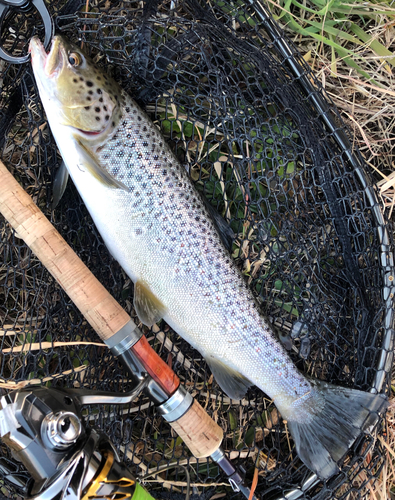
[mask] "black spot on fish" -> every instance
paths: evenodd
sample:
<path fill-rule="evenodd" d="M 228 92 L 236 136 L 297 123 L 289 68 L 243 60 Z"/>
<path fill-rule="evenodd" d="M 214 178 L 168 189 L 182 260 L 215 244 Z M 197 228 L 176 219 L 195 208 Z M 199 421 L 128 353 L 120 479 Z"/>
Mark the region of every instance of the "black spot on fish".
<path fill-rule="evenodd" d="M 77 78 L 73 78 L 73 82 L 76 83 L 78 82 L 78 79 Z"/>
<path fill-rule="evenodd" d="M 88 80 L 86 83 L 87 86 L 89 87 L 93 87 L 93 82 L 92 82 Z"/>
<path fill-rule="evenodd" d="M 100 96 L 102 94 L 102 90 L 99 88 L 97 88 L 97 92 Z"/>
<path fill-rule="evenodd" d="M 85 106 L 84 109 L 86 110 L 90 110 L 90 106 Z"/>
<path fill-rule="evenodd" d="M 99 99 L 99 102 L 103 103 L 103 99 L 101 96 Z"/>
<path fill-rule="evenodd" d="M 115 122 L 113 120 L 112 125 L 114 128 L 115 126 Z"/>
<path fill-rule="evenodd" d="M 100 107 L 95 107 L 95 111 L 96 113 L 100 113 Z"/>
<path fill-rule="evenodd" d="M 89 95 L 93 95 L 93 91 L 91 90 L 89 90 L 88 93 Z"/>
<path fill-rule="evenodd" d="M 145 141 L 141 144 L 145 147 L 149 146 L 148 145 L 148 142 Z"/>
<path fill-rule="evenodd" d="M 96 121 L 100 121 L 100 117 L 97 116 L 96 119 Z"/>
<path fill-rule="evenodd" d="M 104 105 L 103 107 L 104 111 L 108 112 L 107 111 L 107 106 Z"/>
<path fill-rule="evenodd" d="M 91 101 L 91 97 L 88 96 L 87 99 L 89 101 Z"/>
<path fill-rule="evenodd" d="M 79 78 L 80 81 L 84 81 L 84 78 L 83 77 L 79 77 Z"/>
<path fill-rule="evenodd" d="M 106 115 L 105 118 L 106 121 L 110 120 L 109 119 L 109 115 Z"/>
<path fill-rule="evenodd" d="M 127 113 L 131 112 L 130 111 L 130 107 L 126 106 L 128 107 L 125 107 L 126 114 Z"/>
<path fill-rule="evenodd" d="M 101 80 L 101 76 L 97 76 L 97 80 Z"/>

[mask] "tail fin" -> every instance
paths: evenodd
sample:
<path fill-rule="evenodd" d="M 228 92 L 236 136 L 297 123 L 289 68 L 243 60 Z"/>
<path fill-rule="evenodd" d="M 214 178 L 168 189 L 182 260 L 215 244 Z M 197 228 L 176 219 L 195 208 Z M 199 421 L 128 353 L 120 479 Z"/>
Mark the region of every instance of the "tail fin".
<path fill-rule="evenodd" d="M 313 390 L 306 399 L 302 398 L 296 401 L 297 410 L 288 418 L 288 426 L 294 440 L 298 454 L 302 461 L 322 479 L 327 479 L 340 470 L 337 463 L 345 455 L 356 438 L 366 429 L 375 423 L 378 418 L 378 413 L 385 411 L 388 403 L 385 396 L 337 386 L 314 380 L 312 384 Z"/>

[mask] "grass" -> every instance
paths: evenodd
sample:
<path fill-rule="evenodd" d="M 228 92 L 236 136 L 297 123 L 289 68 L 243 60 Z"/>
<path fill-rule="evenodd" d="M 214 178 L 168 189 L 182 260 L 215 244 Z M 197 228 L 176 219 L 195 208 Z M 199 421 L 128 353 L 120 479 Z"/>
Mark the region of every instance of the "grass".
<path fill-rule="evenodd" d="M 368 80 L 374 81 L 375 77 L 370 68 L 366 66 L 366 51 L 370 51 L 389 75 L 395 66 L 395 60 L 385 41 L 381 41 L 376 30 L 377 26 L 381 24 L 383 19 L 387 19 L 386 28 L 393 20 L 394 12 L 389 3 L 370 1 L 366 2 L 361 0 L 345 2 L 338 0 L 310 0 L 302 3 L 297 0 L 281 0 L 278 4 L 276 20 L 286 26 L 292 32 L 315 42 L 321 53 L 327 52 L 332 74 L 336 75 L 338 71 L 338 64 L 345 65 L 353 69 Z"/>

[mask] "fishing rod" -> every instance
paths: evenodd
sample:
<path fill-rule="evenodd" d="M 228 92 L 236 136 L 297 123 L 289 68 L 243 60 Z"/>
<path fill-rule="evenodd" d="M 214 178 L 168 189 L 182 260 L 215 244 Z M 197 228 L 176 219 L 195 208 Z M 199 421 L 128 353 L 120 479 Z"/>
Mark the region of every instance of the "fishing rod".
<path fill-rule="evenodd" d="M 159 412 L 181 438 L 196 458 L 211 458 L 224 471 L 234 491 L 240 491 L 250 500 L 258 500 L 244 483 L 242 474 L 234 467 L 221 448 L 223 431 L 180 383 L 179 379 L 173 371 L 156 353 L 130 317 L 88 269 L 6 168 L 0 161 L 0 211 L 22 240 L 26 243 L 61 286 L 114 355 L 118 357 L 129 372 L 136 385 L 134 392 L 145 392 L 156 405 Z"/>

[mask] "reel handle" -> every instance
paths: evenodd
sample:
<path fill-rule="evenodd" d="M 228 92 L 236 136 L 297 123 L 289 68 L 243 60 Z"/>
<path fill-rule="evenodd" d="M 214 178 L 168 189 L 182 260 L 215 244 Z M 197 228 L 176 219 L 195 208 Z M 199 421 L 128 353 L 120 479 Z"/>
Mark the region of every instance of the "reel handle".
<path fill-rule="evenodd" d="M 0 211 L 17 233 L 17 237 L 23 239 L 65 291 L 103 341 L 107 343 L 131 321 L 129 316 L 83 263 L 28 195 L 0 160 Z M 222 430 L 195 400 L 188 410 L 179 418 L 170 424 L 183 440 L 197 458 L 209 456 L 219 448 L 223 435 Z M 151 377 L 155 379 L 169 396 L 179 387 L 179 379 L 171 369 L 156 353 L 150 346 L 144 336 L 131 347 L 135 356 L 137 356 L 146 368 Z"/>

